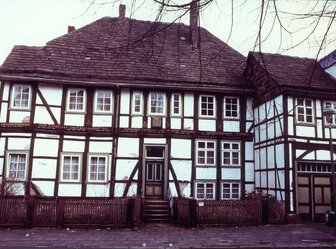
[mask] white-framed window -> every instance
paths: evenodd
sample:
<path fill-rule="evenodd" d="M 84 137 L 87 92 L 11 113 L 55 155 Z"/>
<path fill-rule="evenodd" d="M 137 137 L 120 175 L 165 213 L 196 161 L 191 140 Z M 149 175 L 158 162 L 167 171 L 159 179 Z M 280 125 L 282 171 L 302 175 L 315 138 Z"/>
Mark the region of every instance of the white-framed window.
<path fill-rule="evenodd" d="M 91 182 L 105 182 L 107 181 L 108 157 L 109 159 L 108 155 L 103 154 L 99 155 L 93 154 L 88 156 L 88 163 L 89 161 L 88 170 L 88 181 Z"/>
<path fill-rule="evenodd" d="M 240 166 L 240 142 L 224 141 L 222 141 L 221 146 L 222 162 L 222 166 Z"/>
<path fill-rule="evenodd" d="M 216 141 L 200 140 L 201 141 L 196 141 L 196 160 L 197 160 L 196 164 L 198 165 L 202 165 L 207 166 L 205 165 L 213 166 L 215 165 L 216 159 Z"/>
<path fill-rule="evenodd" d="M 182 112 L 182 98 L 180 93 L 173 93 L 171 98 L 171 116 L 181 116 Z"/>
<path fill-rule="evenodd" d="M 11 106 L 12 108 L 21 109 L 30 109 L 31 103 L 31 87 L 30 85 L 18 84 L 14 84 L 13 86 L 12 93 Z"/>
<path fill-rule="evenodd" d="M 196 199 L 203 200 L 211 200 L 215 199 L 215 183 L 211 182 L 196 182 L 196 187 L 195 191 L 196 191 L 195 195 Z"/>
<path fill-rule="evenodd" d="M 141 115 L 143 112 L 143 93 L 140 91 L 134 91 L 132 95 L 132 114 L 137 114 Z"/>
<path fill-rule="evenodd" d="M 331 116 L 329 119 L 326 115 L 325 118 L 325 123 L 327 126 L 330 122 L 332 126 L 333 125 L 336 125 L 336 115 L 331 115 Z M 329 106 L 333 109 L 336 109 L 336 102 L 334 101 L 326 101 L 324 104 L 324 108 L 328 106 Z"/>
<path fill-rule="evenodd" d="M 67 110 L 73 112 L 83 112 L 85 111 L 86 97 L 86 93 L 85 89 L 77 88 L 70 88 L 68 89 L 67 102 Z"/>
<path fill-rule="evenodd" d="M 149 95 L 149 102 L 148 111 L 149 115 L 165 115 L 166 111 L 166 97 L 165 93 L 157 92 L 150 92 Z"/>
<path fill-rule="evenodd" d="M 61 177 L 60 177 L 62 181 L 71 182 L 79 182 L 81 178 L 81 172 L 82 156 L 81 154 L 63 153 L 62 156 L 61 173 Z"/>
<path fill-rule="evenodd" d="M 215 117 L 216 113 L 216 103 L 215 96 L 211 95 L 200 95 L 199 98 L 199 116 L 202 117 Z"/>
<path fill-rule="evenodd" d="M 222 198 L 223 200 L 228 199 L 240 199 L 240 183 L 238 182 L 223 182 L 222 185 Z"/>
<path fill-rule="evenodd" d="M 112 110 L 113 104 L 113 92 L 109 90 L 97 90 L 95 93 L 94 110 L 95 112 L 100 113 L 111 113 L 113 109 Z"/>
<path fill-rule="evenodd" d="M 13 180 L 26 180 L 27 176 L 28 154 L 28 152 L 24 151 L 8 151 L 7 154 L 7 178 Z"/>
<path fill-rule="evenodd" d="M 307 123 L 312 124 L 314 123 L 313 112 L 313 101 L 312 99 L 304 98 L 297 98 L 296 101 L 297 109 L 296 107 L 297 113 L 296 111 L 297 121 L 299 123 Z"/>
<path fill-rule="evenodd" d="M 223 112 L 224 110 L 223 117 L 226 118 L 235 119 L 239 118 L 239 99 L 236 97 L 224 97 L 223 106 Z"/>

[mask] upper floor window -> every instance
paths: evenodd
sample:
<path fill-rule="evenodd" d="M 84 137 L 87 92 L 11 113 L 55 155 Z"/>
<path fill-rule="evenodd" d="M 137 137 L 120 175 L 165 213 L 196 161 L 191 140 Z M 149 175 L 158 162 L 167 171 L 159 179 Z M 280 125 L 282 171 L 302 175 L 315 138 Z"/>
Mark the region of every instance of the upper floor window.
<path fill-rule="evenodd" d="M 238 118 L 239 116 L 239 99 L 235 97 L 224 97 L 224 104 L 223 108 L 224 112 L 224 118 Z"/>
<path fill-rule="evenodd" d="M 74 182 L 79 182 L 80 180 L 81 159 L 81 155 L 77 154 L 63 154 L 62 157 L 61 180 L 65 181 Z"/>
<path fill-rule="evenodd" d="M 112 112 L 112 91 L 104 90 L 97 90 L 95 94 L 95 111 L 98 112 L 104 113 L 108 113 Z"/>
<path fill-rule="evenodd" d="M 165 106 L 166 98 L 164 93 L 156 92 L 151 92 L 149 95 L 149 114 L 162 115 L 166 114 L 165 113 Z"/>
<path fill-rule="evenodd" d="M 330 122 L 333 126 L 334 125 L 336 124 L 336 115 L 332 115 L 328 117 L 326 114 L 325 117 L 326 124 L 330 124 Z M 330 106 L 332 109 L 336 109 L 336 102 L 332 101 L 326 101 L 324 107 Z"/>
<path fill-rule="evenodd" d="M 89 158 L 89 181 L 92 182 L 106 182 L 107 180 L 107 174 L 108 156 L 106 155 L 90 155 Z"/>
<path fill-rule="evenodd" d="M 28 153 L 26 152 L 18 152 L 14 151 L 12 152 L 8 152 L 8 160 L 7 177 L 10 179 L 21 180 L 25 180 L 26 178 L 27 171 L 28 157 Z"/>
<path fill-rule="evenodd" d="M 171 110 L 171 116 L 180 116 L 181 114 L 182 105 L 181 94 L 177 93 L 173 93 L 172 95 Z"/>
<path fill-rule="evenodd" d="M 226 142 L 222 142 L 222 165 L 225 166 L 239 166 L 240 164 L 240 143 L 238 142 L 228 142 L 224 141 Z"/>
<path fill-rule="evenodd" d="M 85 109 L 86 93 L 84 89 L 70 88 L 68 91 L 68 96 L 67 100 L 68 100 L 67 110 L 70 111 L 80 112 L 85 111 Z"/>
<path fill-rule="evenodd" d="M 312 99 L 302 98 L 297 98 L 297 121 L 300 123 L 314 123 L 313 118 L 313 101 Z"/>
<path fill-rule="evenodd" d="M 215 117 L 216 108 L 215 107 L 215 96 L 207 95 L 200 95 L 200 116 L 203 117 Z"/>
<path fill-rule="evenodd" d="M 24 109 L 29 109 L 30 107 L 31 89 L 31 87 L 27 85 L 25 85 L 15 84 L 13 87 L 13 91 L 11 105 L 13 108 Z"/>
<path fill-rule="evenodd" d="M 215 141 L 197 141 L 196 151 L 197 165 L 215 165 L 215 149 L 216 151 Z"/>
<path fill-rule="evenodd" d="M 222 184 L 222 199 L 239 199 L 240 197 L 240 183 L 230 182 L 225 182 L 223 183 Z"/>
<path fill-rule="evenodd" d="M 215 199 L 215 186 L 213 182 L 196 182 L 196 199 L 207 199 L 211 200 Z"/>
<path fill-rule="evenodd" d="M 143 93 L 139 91 L 135 91 L 133 92 L 132 103 L 132 114 L 142 114 L 143 110 Z"/>

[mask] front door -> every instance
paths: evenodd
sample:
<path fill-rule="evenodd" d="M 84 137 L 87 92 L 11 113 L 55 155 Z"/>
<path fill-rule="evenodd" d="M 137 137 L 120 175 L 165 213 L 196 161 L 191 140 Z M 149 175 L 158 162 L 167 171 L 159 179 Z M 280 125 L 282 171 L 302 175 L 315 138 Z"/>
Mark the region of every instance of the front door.
<path fill-rule="evenodd" d="M 163 162 L 157 161 L 147 161 L 146 164 L 146 184 L 145 191 L 146 197 L 161 198 L 163 197 Z"/>

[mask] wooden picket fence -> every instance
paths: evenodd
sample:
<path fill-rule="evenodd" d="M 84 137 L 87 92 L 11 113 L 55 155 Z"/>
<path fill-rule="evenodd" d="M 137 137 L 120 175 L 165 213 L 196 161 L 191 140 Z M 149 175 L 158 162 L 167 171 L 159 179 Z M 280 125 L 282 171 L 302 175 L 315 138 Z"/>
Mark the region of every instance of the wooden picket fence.
<path fill-rule="evenodd" d="M 234 200 L 212 201 L 198 201 L 194 199 L 178 198 L 174 198 L 174 210 L 176 222 L 186 225 L 247 225 L 270 224 L 276 224 L 285 223 L 285 207 L 283 202 L 267 202 L 266 204 L 261 200 Z"/>
<path fill-rule="evenodd" d="M 52 227 L 95 226 L 133 226 L 141 222 L 141 198 L 71 198 L 67 197 L 63 198 L 43 197 L 0 197 L 0 226 Z"/>

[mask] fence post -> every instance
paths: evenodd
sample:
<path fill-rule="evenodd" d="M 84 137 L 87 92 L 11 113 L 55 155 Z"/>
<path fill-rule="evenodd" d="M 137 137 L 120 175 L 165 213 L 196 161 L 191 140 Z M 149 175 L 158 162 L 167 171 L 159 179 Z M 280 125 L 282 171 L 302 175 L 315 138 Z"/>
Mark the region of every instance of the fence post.
<path fill-rule="evenodd" d="M 29 228 L 31 228 L 33 226 L 33 222 L 34 210 L 35 200 L 34 196 L 27 196 L 26 199 L 26 222 L 25 226 Z"/>
<path fill-rule="evenodd" d="M 262 221 L 264 225 L 269 224 L 269 201 L 267 200 L 262 200 Z"/>
<path fill-rule="evenodd" d="M 196 227 L 198 223 L 198 222 L 197 218 L 198 220 L 197 204 L 197 200 L 193 199 L 190 199 L 189 201 L 189 205 L 190 221 L 190 225 L 194 227 Z"/>
<path fill-rule="evenodd" d="M 59 198 L 57 199 L 56 214 L 56 223 L 57 227 L 63 227 L 64 225 L 64 214 L 65 200 L 63 198 Z"/>
<path fill-rule="evenodd" d="M 127 203 L 127 208 L 126 219 L 126 223 L 128 227 L 133 227 L 134 225 L 133 215 L 134 211 L 135 203 L 135 199 L 131 198 L 133 199 L 129 199 Z"/>

